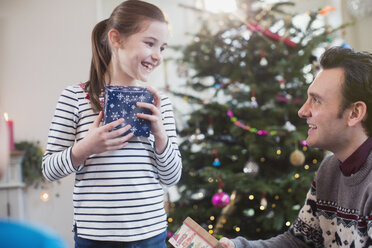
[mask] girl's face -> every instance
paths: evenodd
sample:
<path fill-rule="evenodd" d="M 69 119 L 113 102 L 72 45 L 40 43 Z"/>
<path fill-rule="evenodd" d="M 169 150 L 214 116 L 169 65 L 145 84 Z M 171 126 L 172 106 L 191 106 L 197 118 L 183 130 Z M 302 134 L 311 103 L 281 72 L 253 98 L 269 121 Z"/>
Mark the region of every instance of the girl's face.
<path fill-rule="evenodd" d="M 117 69 L 113 70 L 112 81 L 119 80 L 126 85 L 131 85 L 135 80 L 139 80 L 145 82 L 147 81 L 150 74 L 155 68 L 161 64 L 162 60 L 162 52 L 165 48 L 167 44 L 168 34 L 168 28 L 167 24 L 159 21 L 150 21 L 144 23 L 142 30 L 128 37 L 123 39 L 117 51 L 117 57 L 113 62 L 117 64 L 113 67 Z"/>

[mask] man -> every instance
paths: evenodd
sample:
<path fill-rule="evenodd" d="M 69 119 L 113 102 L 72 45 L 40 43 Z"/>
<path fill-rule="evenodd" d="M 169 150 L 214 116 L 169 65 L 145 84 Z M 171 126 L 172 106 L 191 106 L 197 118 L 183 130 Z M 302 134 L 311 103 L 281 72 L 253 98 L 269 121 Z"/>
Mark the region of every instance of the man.
<path fill-rule="evenodd" d="M 326 157 L 321 164 L 306 198 L 305 204 L 299 213 L 298 217 L 287 232 L 267 240 L 249 241 L 240 236 L 232 240 L 223 237 L 220 242 L 225 247 L 232 248 L 251 247 L 372 247 L 372 86 L 372 54 L 368 53 L 357 52 L 343 47 L 333 47 L 323 54 L 320 62 L 322 69 L 308 89 L 308 98 L 297 114 L 306 120 L 309 127 L 307 145 L 331 151 L 333 155 Z"/>

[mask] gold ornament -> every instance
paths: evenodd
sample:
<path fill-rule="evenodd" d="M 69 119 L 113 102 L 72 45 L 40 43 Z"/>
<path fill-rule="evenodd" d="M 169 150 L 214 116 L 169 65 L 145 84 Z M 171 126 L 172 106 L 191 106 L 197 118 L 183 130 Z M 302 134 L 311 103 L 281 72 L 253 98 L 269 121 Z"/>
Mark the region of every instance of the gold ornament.
<path fill-rule="evenodd" d="M 304 153 L 297 149 L 294 150 L 296 151 L 293 151 L 290 155 L 289 159 L 291 164 L 294 166 L 301 166 L 305 161 L 305 157 Z"/>

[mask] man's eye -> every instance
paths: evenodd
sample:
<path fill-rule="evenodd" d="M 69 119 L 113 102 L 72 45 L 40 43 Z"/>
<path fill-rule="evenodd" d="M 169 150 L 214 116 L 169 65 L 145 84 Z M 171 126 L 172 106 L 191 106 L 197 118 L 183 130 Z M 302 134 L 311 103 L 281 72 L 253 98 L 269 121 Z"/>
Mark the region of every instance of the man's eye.
<path fill-rule="evenodd" d="M 152 42 L 146 42 L 144 43 L 151 47 L 155 44 Z"/>
<path fill-rule="evenodd" d="M 165 50 L 165 47 L 161 47 L 160 50 L 161 52 Z"/>

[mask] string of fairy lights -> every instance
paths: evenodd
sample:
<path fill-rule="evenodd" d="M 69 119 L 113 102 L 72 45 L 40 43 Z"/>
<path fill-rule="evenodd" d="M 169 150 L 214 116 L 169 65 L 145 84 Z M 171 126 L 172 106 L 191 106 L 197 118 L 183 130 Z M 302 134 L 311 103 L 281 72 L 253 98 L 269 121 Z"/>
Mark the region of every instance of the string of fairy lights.
<path fill-rule="evenodd" d="M 211 234 L 218 234 L 218 230 L 222 228 L 228 221 L 228 215 L 226 214 L 239 200 L 234 191 L 229 195 L 223 192 L 220 184 L 219 191 L 212 197 L 211 201 L 214 206 L 222 209 L 220 216 L 210 215 L 205 221 L 205 228 Z M 259 201 L 259 209 L 251 208 L 244 210 L 244 214 L 248 217 L 253 217 L 258 213 L 255 211 L 267 211 L 267 217 L 270 218 L 274 215 L 273 209 L 276 208 L 281 198 L 279 194 L 275 194 L 268 199 L 262 191 L 261 193 L 249 194 L 248 197 L 249 201 Z M 253 134 L 261 136 L 277 136 L 282 130 L 272 130 L 256 127 L 239 119 L 231 107 L 226 106 L 226 115 L 234 125 Z M 310 170 L 311 164 L 315 165 L 319 162 L 315 158 L 310 162 L 305 162 L 305 156 L 303 152 L 307 152 L 308 148 L 305 139 L 298 142 L 301 147 L 295 146 L 295 150 L 290 154 L 289 159 L 291 164 L 296 167 L 303 166 L 304 170 Z M 295 47 L 297 44 L 292 40 L 272 32 L 268 29 L 262 27 L 256 23 L 246 23 L 246 20 L 243 20 L 248 30 L 252 32 L 259 32 L 270 39 L 282 42 L 290 47 Z M 249 160 L 243 168 L 243 172 L 251 177 L 256 176 L 260 167 L 255 161 Z M 190 143 L 202 143 L 206 135 L 202 134 L 198 126 L 195 132 L 189 138 Z M 327 6 L 317 11 L 320 15 L 325 16 L 336 9 L 331 6 Z M 215 168 L 221 166 L 221 161 L 219 160 L 217 151 L 210 152 L 214 155 L 212 164 Z M 261 50 L 260 66 L 267 66 L 268 62 L 264 50 Z M 296 129 L 288 120 L 283 127 L 284 132 L 291 132 Z M 228 82 L 226 83 L 215 83 L 213 87 L 217 89 L 223 89 L 234 82 Z M 250 105 L 253 109 L 258 107 L 254 92 L 252 92 Z M 284 78 L 277 78 L 280 85 L 280 89 L 284 89 L 286 83 Z M 208 177 L 208 182 L 211 183 L 221 182 L 219 178 Z M 201 191 L 194 194 L 200 199 L 205 198 L 205 192 Z M 282 156 L 282 148 L 276 147 L 274 153 L 278 156 Z M 234 225 L 233 230 L 237 233 L 243 231 L 239 225 Z M 286 102 L 289 100 L 286 96 L 278 96 L 278 101 Z M 300 173 L 296 172 L 292 176 L 294 181 L 301 178 Z M 208 134 L 213 133 L 213 128 L 210 124 L 207 130 Z M 290 195 L 294 190 L 290 187 L 285 190 Z M 292 223 L 288 219 L 284 223 L 288 228 Z M 264 156 L 259 159 L 259 163 L 264 163 L 266 159 Z M 300 205 L 294 205 L 293 210 L 300 210 Z M 170 203 L 170 209 L 177 207 L 175 203 Z M 259 226 L 255 230 L 258 234 L 262 231 Z M 237 160 L 236 155 L 231 155 L 232 161 Z M 171 223 L 174 221 L 172 217 L 169 217 L 167 222 Z M 192 209 L 198 209 L 198 204 L 193 204 Z M 203 100 L 202 104 L 210 103 L 210 100 Z M 195 176 L 195 173 L 190 172 L 190 176 Z M 184 96 L 184 100 L 188 100 L 188 96 Z M 167 234 L 172 237 L 172 231 Z M 308 15 L 314 14 L 309 11 Z"/>

